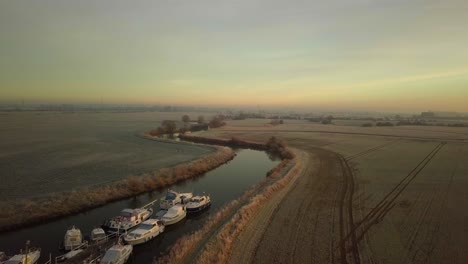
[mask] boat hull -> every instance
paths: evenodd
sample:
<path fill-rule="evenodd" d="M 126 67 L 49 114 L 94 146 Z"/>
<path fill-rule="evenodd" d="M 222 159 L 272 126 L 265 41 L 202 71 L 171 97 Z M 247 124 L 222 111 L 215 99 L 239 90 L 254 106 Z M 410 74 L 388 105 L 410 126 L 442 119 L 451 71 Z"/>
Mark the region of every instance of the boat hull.
<path fill-rule="evenodd" d="M 205 210 L 206 209 L 207 209 L 211 206 L 211 202 L 209 202 L 205 204 L 198 207 L 186 207 L 186 210 L 188 214 L 193 214 L 198 213 Z"/>
<path fill-rule="evenodd" d="M 125 243 L 131 245 L 136 245 L 143 244 L 150 241 L 158 236 L 161 232 L 156 232 L 158 233 L 151 234 L 145 237 L 140 237 L 142 238 L 132 240 L 128 240 L 124 238 Z"/>

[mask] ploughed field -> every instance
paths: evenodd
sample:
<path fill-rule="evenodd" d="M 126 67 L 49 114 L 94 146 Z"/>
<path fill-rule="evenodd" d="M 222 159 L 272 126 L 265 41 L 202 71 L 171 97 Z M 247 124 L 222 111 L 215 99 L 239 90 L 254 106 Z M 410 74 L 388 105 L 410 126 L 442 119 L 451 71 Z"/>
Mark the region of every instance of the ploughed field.
<path fill-rule="evenodd" d="M 142 139 L 137 134 L 157 127 L 162 120 L 167 119 L 179 120 L 184 113 L 161 113 L 157 112 L 135 113 L 68 113 L 46 112 L 2 112 L 0 117 L 0 172 L 2 183 L 0 187 L 0 199 L 5 200 L 34 197 L 89 186 L 104 184 L 132 175 L 136 175 L 185 162 L 211 152 L 213 148 L 185 145 L 178 145 Z M 195 119 L 198 114 L 194 114 L 190 117 Z"/>
<path fill-rule="evenodd" d="M 468 128 L 416 127 L 372 128 L 311 124 L 306 121 L 287 121 L 285 125 L 271 126 L 266 124 L 268 120 L 231 121 L 222 130 L 203 132 L 207 136 L 229 137 L 234 136 L 260 141 L 273 135 L 284 139 L 293 147 L 308 153 L 310 166 L 293 184 L 290 189 L 279 202 L 273 200 L 257 212 L 256 220 L 235 240 L 230 263 L 456 263 L 468 263 L 468 209 L 468 195 Z"/>

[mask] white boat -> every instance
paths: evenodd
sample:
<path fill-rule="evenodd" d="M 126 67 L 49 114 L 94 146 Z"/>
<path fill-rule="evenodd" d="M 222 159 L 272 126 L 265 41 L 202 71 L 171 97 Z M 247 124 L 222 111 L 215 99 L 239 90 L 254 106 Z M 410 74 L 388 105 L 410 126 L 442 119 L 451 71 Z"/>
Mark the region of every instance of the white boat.
<path fill-rule="evenodd" d="M 196 196 L 192 197 L 188 203 L 186 205 L 186 209 L 187 213 L 196 213 L 201 211 L 211 206 L 211 203 L 210 196 L 206 195 L 202 195 L 200 196 Z"/>
<path fill-rule="evenodd" d="M 107 241 L 107 237 L 105 231 L 101 228 L 94 228 L 91 232 L 91 241 L 95 243 L 99 243 Z"/>
<path fill-rule="evenodd" d="M 148 219 L 153 213 L 153 209 L 149 207 L 156 201 L 156 200 L 148 204 L 143 207 L 134 209 L 126 209 L 122 210 L 120 215 L 109 220 L 104 223 L 102 227 L 107 229 L 111 231 L 120 232 L 126 232 L 131 229 L 136 227 Z"/>
<path fill-rule="evenodd" d="M 75 228 L 75 226 L 71 226 L 73 227 L 67 231 L 64 238 L 64 244 L 63 242 L 64 248 L 67 252 L 68 251 L 74 250 L 82 247 L 86 244 L 83 240 L 83 237 L 80 229 Z"/>
<path fill-rule="evenodd" d="M 159 220 L 155 219 L 149 219 L 144 222 L 136 229 L 124 236 L 124 240 L 127 244 L 134 245 L 145 243 L 159 235 L 160 233 L 164 232 L 165 227 L 163 222 Z"/>
<path fill-rule="evenodd" d="M 4 262 L 1 263 L 4 264 L 36 264 L 40 256 L 40 249 L 32 249 L 27 251 L 29 252 L 26 254 L 22 254 L 22 253 L 15 255 Z"/>
<path fill-rule="evenodd" d="M 119 243 L 113 246 L 107 250 L 104 256 L 99 263 L 104 264 L 122 264 L 126 263 L 130 256 L 133 250 L 133 246 L 131 245 L 123 245 Z"/>
<path fill-rule="evenodd" d="M 171 225 L 176 223 L 180 221 L 186 217 L 186 211 L 184 206 L 179 204 L 170 208 L 166 211 L 167 210 L 161 210 L 158 214 L 160 220 L 163 221 L 164 225 Z"/>
<path fill-rule="evenodd" d="M 172 190 L 168 190 L 165 197 L 161 199 L 160 204 L 160 208 L 166 210 L 177 204 L 182 204 L 186 203 L 190 200 L 189 199 L 193 197 L 193 193 L 179 193 Z"/>

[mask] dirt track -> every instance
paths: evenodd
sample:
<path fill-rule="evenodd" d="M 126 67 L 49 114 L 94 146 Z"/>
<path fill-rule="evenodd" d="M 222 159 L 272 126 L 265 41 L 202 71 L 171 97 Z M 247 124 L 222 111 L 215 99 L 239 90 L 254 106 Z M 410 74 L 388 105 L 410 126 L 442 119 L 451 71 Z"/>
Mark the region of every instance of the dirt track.
<path fill-rule="evenodd" d="M 340 207 L 341 191 L 335 187 L 343 185 L 343 180 L 339 156 L 329 151 L 314 148 L 310 149 L 309 164 L 317 163 L 317 166 L 309 167 L 295 182 L 285 197 L 274 210 L 273 215 L 263 226 L 264 232 L 252 251 L 243 248 L 244 253 L 250 252 L 250 257 L 242 254 L 244 264 L 247 260 L 251 263 L 338 263 L 340 257 L 334 249 L 338 247 L 340 239 Z M 233 258 L 232 263 L 237 262 Z"/>

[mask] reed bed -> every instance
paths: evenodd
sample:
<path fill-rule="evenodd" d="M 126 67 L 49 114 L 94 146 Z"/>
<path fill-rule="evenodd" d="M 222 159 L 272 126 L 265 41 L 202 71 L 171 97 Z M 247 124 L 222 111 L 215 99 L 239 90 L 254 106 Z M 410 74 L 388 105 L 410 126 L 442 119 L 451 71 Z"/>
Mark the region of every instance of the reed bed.
<path fill-rule="evenodd" d="M 284 160 L 267 173 L 268 177 L 249 189 L 239 198 L 224 206 L 212 217 L 207 220 L 202 228 L 192 233 L 179 238 L 171 248 L 165 255 L 154 261 L 155 264 L 177 264 L 190 262 L 195 260 L 199 263 L 223 263 L 227 258 L 231 249 L 233 240 L 245 227 L 253 215 L 254 211 L 277 191 L 287 185 L 300 168 L 296 158 Z M 212 143 L 219 139 L 209 139 L 196 137 L 197 142 Z M 295 157 L 297 156 L 283 144 L 281 145 Z M 268 145 L 261 147 L 266 151 Z M 201 251 L 200 255 L 196 256 L 198 251 Z"/>
<path fill-rule="evenodd" d="M 287 174 L 270 185 L 250 199 L 248 203 L 246 204 L 232 217 L 230 221 L 223 226 L 214 239 L 210 240 L 205 246 L 199 255 L 196 261 L 197 264 L 220 263 L 226 263 L 231 253 L 233 242 L 238 235 L 242 232 L 251 221 L 259 207 L 261 206 L 276 193 L 287 185 L 293 178 L 301 170 L 303 165 L 296 159 L 294 168 L 288 171 Z M 276 172 L 277 174 L 282 172 Z"/>
<path fill-rule="evenodd" d="M 69 215 L 78 213 L 101 206 L 107 203 L 138 195 L 147 192 L 167 187 L 174 184 L 203 174 L 231 160 L 235 157 L 235 153 L 232 149 L 225 147 L 217 147 L 216 151 L 191 162 L 178 165 L 174 167 L 161 169 L 150 173 L 146 173 L 138 176 L 131 176 L 108 185 L 92 188 L 84 188 L 74 191 L 55 194 L 40 198 L 0 202 L 0 232 L 12 230 L 39 223 L 44 221 L 58 218 Z"/>
<path fill-rule="evenodd" d="M 196 143 L 197 143 L 226 146 L 236 148 L 245 148 L 257 150 L 265 151 L 270 154 L 283 160 L 292 159 L 296 156 L 288 147 L 285 141 L 277 138 L 273 136 L 265 143 L 250 142 L 243 140 L 238 137 L 232 137 L 229 139 L 215 138 L 207 137 L 203 137 L 188 135 L 180 135 L 179 137 L 180 139 Z"/>
<path fill-rule="evenodd" d="M 165 255 L 154 261 L 154 263 L 162 264 L 179 263 L 183 263 L 189 259 L 194 250 L 201 241 L 206 239 L 209 235 L 221 227 L 225 220 L 230 218 L 242 204 L 257 191 L 260 186 L 265 185 L 268 180 L 267 177 L 259 183 L 245 192 L 244 192 L 242 196 L 237 199 L 232 201 L 224 206 L 213 216 L 208 219 L 204 224 L 202 228 L 190 234 L 185 235 L 177 240 L 175 244 L 171 248 Z"/>

